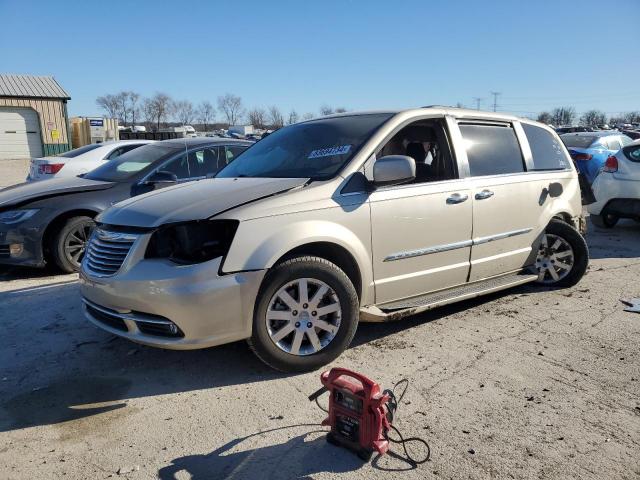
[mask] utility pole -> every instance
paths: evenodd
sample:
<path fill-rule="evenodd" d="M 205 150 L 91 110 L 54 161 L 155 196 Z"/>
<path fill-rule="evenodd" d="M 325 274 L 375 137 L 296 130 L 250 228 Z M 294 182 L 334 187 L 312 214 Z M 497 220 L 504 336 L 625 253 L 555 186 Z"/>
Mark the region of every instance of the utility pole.
<path fill-rule="evenodd" d="M 497 97 L 502 94 L 499 92 L 489 92 L 493 95 L 494 99 L 493 106 L 493 111 L 496 112 L 497 108 Z"/>
<path fill-rule="evenodd" d="M 480 110 L 480 103 L 482 100 L 482 98 L 480 97 L 473 97 L 473 99 L 476 103 L 476 109 L 479 110 Z"/>

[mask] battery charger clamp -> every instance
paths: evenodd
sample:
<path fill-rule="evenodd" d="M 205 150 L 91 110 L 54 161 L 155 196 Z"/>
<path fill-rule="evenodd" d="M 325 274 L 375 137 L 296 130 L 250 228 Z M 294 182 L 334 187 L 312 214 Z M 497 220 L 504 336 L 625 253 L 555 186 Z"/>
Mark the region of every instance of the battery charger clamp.
<path fill-rule="evenodd" d="M 321 380 L 323 387 L 309 396 L 309 400 L 318 402 L 318 397 L 328 391 L 330 393 L 328 415 L 321 424 L 330 427 L 327 437 L 328 442 L 344 447 L 358 454 L 361 459 L 368 461 L 374 452 L 385 454 L 389 449 L 389 442 L 402 444 L 407 460 L 415 464 L 425 463 L 430 458 L 430 448 L 426 441 L 417 437 L 405 439 L 393 424 L 395 414 L 408 386 L 408 381 L 404 379 L 397 383 L 392 390 L 381 390 L 379 385 L 364 375 L 342 368 L 334 368 L 321 374 Z M 427 449 L 426 458 L 415 460 L 407 451 L 406 443 L 416 441 L 422 443 Z M 399 396 L 395 392 L 400 385 L 405 385 L 402 392 Z M 389 430 L 394 431 L 398 437 L 389 437 Z"/>

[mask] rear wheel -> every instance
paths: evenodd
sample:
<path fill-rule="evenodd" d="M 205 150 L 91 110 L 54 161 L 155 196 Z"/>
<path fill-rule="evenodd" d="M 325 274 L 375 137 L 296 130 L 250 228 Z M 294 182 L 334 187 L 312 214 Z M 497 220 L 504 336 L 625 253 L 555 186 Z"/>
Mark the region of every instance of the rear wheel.
<path fill-rule="evenodd" d="M 64 272 L 69 273 L 80 271 L 80 266 L 91 232 L 95 226 L 95 222 L 92 218 L 85 216 L 77 216 L 67 220 L 53 238 L 51 247 L 52 257 L 57 267 Z"/>
<path fill-rule="evenodd" d="M 269 366 L 281 371 L 294 372 L 314 370 L 334 360 L 348 347 L 357 329 L 359 306 L 358 297 L 350 280 L 342 270 L 332 263 L 319 257 L 304 256 L 290 259 L 275 266 L 266 276 L 256 302 L 253 324 L 253 331 L 249 343 L 256 355 Z"/>
<path fill-rule="evenodd" d="M 619 222 L 619 217 L 610 213 L 602 212 L 602 215 L 590 215 L 591 220 L 594 225 L 601 228 L 612 228 Z"/>
<path fill-rule="evenodd" d="M 586 242 L 580 233 L 572 226 L 562 221 L 553 219 L 545 230 L 538 252 L 535 264 L 538 274 L 538 283 L 550 286 L 567 287 L 575 285 L 583 276 L 587 269 L 589 256 Z"/>

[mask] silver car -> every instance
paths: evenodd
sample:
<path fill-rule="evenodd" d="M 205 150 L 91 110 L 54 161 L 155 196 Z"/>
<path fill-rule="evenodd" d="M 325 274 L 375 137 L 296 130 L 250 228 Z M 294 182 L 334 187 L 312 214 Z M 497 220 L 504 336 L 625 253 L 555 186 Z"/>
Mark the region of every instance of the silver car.
<path fill-rule="evenodd" d="M 492 113 L 444 108 L 422 108 L 405 111 L 342 114 L 303 122 L 280 129 L 248 149 L 212 179 L 175 186 L 124 201 L 101 214 L 82 265 L 81 288 L 87 319 L 105 330 L 143 344 L 172 349 L 202 348 L 246 339 L 260 359 L 280 371 L 312 370 L 334 360 L 351 342 L 359 321 L 387 322 L 438 306 L 530 282 L 565 288 L 578 282 L 588 266 L 588 250 L 581 233 L 584 226 L 578 177 L 565 147 L 552 129 L 530 120 Z"/>

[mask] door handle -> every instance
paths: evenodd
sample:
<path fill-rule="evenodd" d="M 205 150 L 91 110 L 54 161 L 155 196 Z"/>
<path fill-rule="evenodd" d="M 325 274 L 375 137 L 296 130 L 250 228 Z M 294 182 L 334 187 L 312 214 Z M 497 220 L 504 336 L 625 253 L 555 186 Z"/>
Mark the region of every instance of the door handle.
<path fill-rule="evenodd" d="M 475 199 L 477 200 L 481 200 L 489 198 L 493 196 L 495 192 L 488 190 L 484 190 L 475 194 Z"/>
<path fill-rule="evenodd" d="M 450 196 L 446 199 L 447 204 L 456 204 L 461 203 L 467 200 L 469 195 L 465 194 L 455 193 Z"/>

